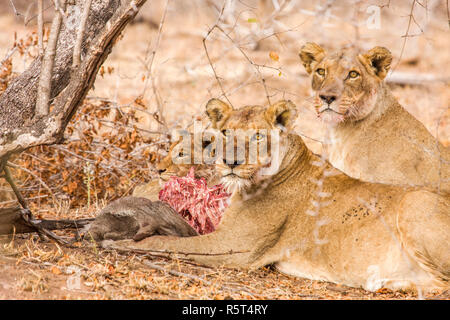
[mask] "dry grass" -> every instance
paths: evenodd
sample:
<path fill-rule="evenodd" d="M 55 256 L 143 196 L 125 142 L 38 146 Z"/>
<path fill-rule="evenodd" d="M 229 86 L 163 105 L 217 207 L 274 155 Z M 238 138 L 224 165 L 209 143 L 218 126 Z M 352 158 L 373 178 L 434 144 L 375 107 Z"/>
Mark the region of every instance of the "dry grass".
<path fill-rule="evenodd" d="M 106 251 L 98 248 L 92 243 L 79 244 L 79 248 L 62 248 L 54 244 L 42 242 L 35 236 L 28 236 L 23 239 L 16 239 L 3 245 L 0 257 L 0 299 L 90 299 L 301 299 L 416 299 L 417 295 L 413 293 L 395 292 L 383 289 L 375 293 L 325 282 L 307 280 L 284 275 L 269 267 L 264 268 L 251 272 L 226 268 L 211 268 L 182 261 L 149 256 L 133 255 L 121 255 L 116 252 Z M 428 299 L 450 299 L 450 292 L 437 292 L 424 297 Z"/>

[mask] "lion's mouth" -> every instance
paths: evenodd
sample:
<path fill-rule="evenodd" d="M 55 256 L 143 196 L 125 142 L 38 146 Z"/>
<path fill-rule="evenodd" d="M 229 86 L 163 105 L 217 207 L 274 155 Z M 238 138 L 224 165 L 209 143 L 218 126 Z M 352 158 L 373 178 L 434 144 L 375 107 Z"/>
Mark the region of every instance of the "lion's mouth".
<path fill-rule="evenodd" d="M 161 174 L 159 177 L 159 179 L 165 182 L 166 182 L 174 175 L 172 174 Z"/>
<path fill-rule="evenodd" d="M 229 193 L 233 193 L 236 191 L 240 191 L 245 188 L 251 185 L 251 181 L 248 179 L 242 177 L 234 173 L 230 173 L 223 176 L 222 175 L 221 182 Z"/>
<path fill-rule="evenodd" d="M 346 114 L 344 113 L 342 113 L 334 110 L 328 106 L 327 105 L 324 109 L 320 110 L 320 107 L 317 107 L 317 111 L 319 115 L 322 114 L 326 112 L 330 112 L 343 116 Z"/>
<path fill-rule="evenodd" d="M 243 178 L 238 175 L 232 172 L 230 173 L 229 173 L 223 176 L 224 177 L 228 177 L 235 178 L 233 177 L 239 178 Z"/>

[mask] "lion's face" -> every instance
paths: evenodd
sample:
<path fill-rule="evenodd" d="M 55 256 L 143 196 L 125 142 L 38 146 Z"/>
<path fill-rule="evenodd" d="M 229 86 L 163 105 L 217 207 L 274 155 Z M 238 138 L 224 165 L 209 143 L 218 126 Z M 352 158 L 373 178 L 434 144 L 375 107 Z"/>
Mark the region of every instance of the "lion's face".
<path fill-rule="evenodd" d="M 279 169 L 271 170 L 281 163 L 283 156 L 283 140 L 295 114 L 295 105 L 289 101 L 281 101 L 267 108 L 260 106 L 246 106 L 236 110 L 220 100 L 212 99 L 207 104 L 206 110 L 214 128 L 218 130 L 220 137 L 217 141 L 222 141 L 221 146 L 216 145 L 217 153 L 221 148 L 222 154 L 218 154 L 215 169 L 225 187 L 231 192 L 238 191 L 257 183 L 275 173 Z"/>
<path fill-rule="evenodd" d="M 168 154 L 158 163 L 157 168 L 161 182 L 164 183 L 168 181 L 172 176 L 177 176 L 182 177 L 188 174 L 193 166 L 196 178 L 210 178 L 214 173 L 214 165 L 210 164 L 206 164 L 202 161 L 199 163 L 194 163 L 199 161 L 195 159 L 202 159 L 204 150 L 211 144 L 211 141 L 207 141 L 203 142 L 201 150 L 194 148 L 193 138 L 191 141 L 191 148 L 189 153 L 182 149 L 182 140 L 180 139 L 171 144 Z M 194 155 L 197 154 L 197 157 Z"/>
<path fill-rule="evenodd" d="M 353 49 L 343 49 L 335 53 L 327 54 L 319 45 L 312 43 L 307 43 L 301 50 L 299 54 L 305 68 L 312 78 L 312 88 L 315 93 L 314 104 L 318 117 L 329 123 L 339 123 L 345 121 L 355 121 L 363 119 L 373 111 L 377 98 L 378 90 L 390 67 L 392 59 L 391 53 L 386 48 L 376 47 L 363 54 L 359 53 Z"/>

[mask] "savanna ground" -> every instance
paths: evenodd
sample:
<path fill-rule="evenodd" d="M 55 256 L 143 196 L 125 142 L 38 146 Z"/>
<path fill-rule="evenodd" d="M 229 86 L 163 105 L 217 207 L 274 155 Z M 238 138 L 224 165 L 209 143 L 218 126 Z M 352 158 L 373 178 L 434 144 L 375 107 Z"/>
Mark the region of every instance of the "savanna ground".
<path fill-rule="evenodd" d="M 271 1 L 228 1 L 220 25 L 229 37 L 215 29 L 206 40 L 210 62 L 202 45 L 204 37 L 217 20 L 223 1 L 170 1 L 165 11 L 165 1 L 150 1 L 142 9 L 136 23 L 128 26 L 99 73 L 95 85 L 66 131 L 66 144 L 34 148 L 10 160 L 14 167 L 13 173 L 34 214 L 46 218 L 72 218 L 92 217 L 111 200 L 130 194 L 135 186 L 156 177 L 155 163 L 164 155 L 172 129 L 185 127 L 202 114 L 206 102 L 225 93 L 235 107 L 250 104 L 268 104 L 266 91 L 271 102 L 290 98 L 298 107 L 299 114 L 295 129 L 315 152 L 321 153 L 320 142 L 325 130 L 316 118 L 310 103 L 309 81 L 298 57 L 299 48 L 307 41 L 315 41 L 331 50 L 350 44 L 358 45 L 365 51 L 376 45 L 386 46 L 393 52 L 393 75 L 415 80 L 425 78 L 433 80 L 411 85 L 392 82 L 391 87 L 395 95 L 406 109 L 426 125 L 430 132 L 446 145 L 450 145 L 449 35 L 448 6 L 446 1 L 329 1 L 294 1 L 277 11 Z M 436 292 L 423 296 L 416 293 L 392 292 L 382 289 L 375 293 L 324 282 L 306 280 L 281 274 L 270 267 L 251 272 L 224 268 L 216 269 L 185 262 L 152 256 L 124 255 L 99 248 L 91 241 L 80 242 L 69 248 L 42 240 L 35 234 L 1 238 L 0 267 L 0 299 L 341 299 L 450 299 L 450 292 Z M 22 15 L 15 16 L 9 0 L 0 0 L 0 56 L 2 64 L 0 94 L 11 79 L 24 70 L 36 55 L 36 23 L 31 10 L 17 0 L 17 9 Z M 0 185 L 0 206 L 11 206 L 16 202 L 8 186 L 2 181 Z M 380 12 L 379 29 L 372 20 L 374 8 Z M 210 61 L 216 69 L 218 80 L 213 74 Z M 159 24 L 166 11 L 161 31 Z M 266 88 L 262 85 L 261 77 L 265 78 Z"/>

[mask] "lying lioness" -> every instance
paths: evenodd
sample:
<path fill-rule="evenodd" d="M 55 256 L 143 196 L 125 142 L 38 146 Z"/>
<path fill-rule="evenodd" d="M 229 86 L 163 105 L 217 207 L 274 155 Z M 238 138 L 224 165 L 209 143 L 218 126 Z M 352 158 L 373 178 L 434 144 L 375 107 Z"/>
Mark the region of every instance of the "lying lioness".
<path fill-rule="evenodd" d="M 410 186 L 428 186 L 441 193 L 449 195 L 450 191 L 450 149 L 446 148 L 429 133 L 423 124 L 406 111 L 397 101 L 384 81 L 390 67 L 392 59 L 391 53 L 384 47 L 376 47 L 366 52 L 360 52 L 352 48 L 343 49 L 329 54 L 316 43 L 308 43 L 300 50 L 300 57 L 306 70 L 311 76 L 314 93 L 314 103 L 318 116 L 323 119 L 330 133 L 325 149 L 332 165 L 353 177 L 365 181 Z"/>
<path fill-rule="evenodd" d="M 210 234 L 185 238 L 158 236 L 147 238 L 139 242 L 127 240 L 110 243 L 110 247 L 122 250 L 138 250 L 177 253 L 182 257 L 213 266 L 221 265 L 254 269 L 272 263 L 281 271 L 289 274 L 316 280 L 324 280 L 374 291 L 382 287 L 394 289 L 434 288 L 448 286 L 450 278 L 450 206 L 449 199 L 423 189 L 412 189 L 358 181 L 338 171 L 308 150 L 299 136 L 287 133 L 293 118 L 295 107 L 290 101 L 281 101 L 267 108 L 259 106 L 248 106 L 235 110 L 223 102 L 215 99 L 208 102 L 206 110 L 214 126 L 224 134 L 224 140 L 232 145 L 235 137 L 228 133 L 245 134 L 249 128 L 257 131 L 245 137 L 245 151 L 254 145 L 269 144 L 269 162 L 250 163 L 248 155 L 242 163 L 224 158 L 224 163 L 216 168 L 224 183 L 235 191 L 217 230 Z M 280 159 L 279 168 L 271 175 L 262 175 L 269 165 L 277 166 L 277 155 Z M 278 141 L 267 130 L 280 134 Z M 279 149 L 278 155 L 271 151 L 273 144 Z"/>
<path fill-rule="evenodd" d="M 180 139 L 171 144 L 168 154 L 157 164 L 156 168 L 158 171 L 158 178 L 151 181 L 145 184 L 140 185 L 135 188 L 132 195 L 135 197 L 142 197 L 154 201 L 159 200 L 158 196 L 162 186 L 173 176 L 177 176 L 182 177 L 188 174 L 190 169 L 194 167 L 195 177 L 198 178 L 205 178 L 209 186 L 219 183 L 218 178 L 215 173 L 213 164 L 205 164 L 203 160 L 201 163 L 194 163 L 194 155 L 197 151 L 203 153 L 206 148 L 210 146 L 211 142 L 207 140 L 203 142 L 202 148 L 198 150 L 194 148 L 193 143 L 191 146 L 191 151 L 190 155 L 185 155 L 182 148 L 177 148 L 182 140 Z M 173 159 L 180 159 L 186 156 L 190 156 L 192 158 L 186 163 L 175 163 Z M 198 155 L 198 159 L 202 159 L 203 154 Z"/>

